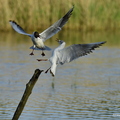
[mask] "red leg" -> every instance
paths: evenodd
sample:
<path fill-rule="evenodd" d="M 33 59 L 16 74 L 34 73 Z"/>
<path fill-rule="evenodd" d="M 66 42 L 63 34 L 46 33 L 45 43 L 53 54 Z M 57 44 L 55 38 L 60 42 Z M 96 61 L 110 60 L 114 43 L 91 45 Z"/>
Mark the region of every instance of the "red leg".
<path fill-rule="evenodd" d="M 47 69 L 45 73 L 47 73 L 50 69 L 51 67 Z"/>
<path fill-rule="evenodd" d="M 28 55 L 35 55 L 33 53 L 34 49 L 33 49 L 31 53 Z"/>
<path fill-rule="evenodd" d="M 37 61 L 48 61 L 48 59 L 37 59 Z"/>
<path fill-rule="evenodd" d="M 42 54 L 40 55 L 45 56 L 45 54 L 42 49 Z"/>
<path fill-rule="evenodd" d="M 51 71 L 50 69 L 51 76 L 52 75 L 54 78 L 54 75 Z"/>

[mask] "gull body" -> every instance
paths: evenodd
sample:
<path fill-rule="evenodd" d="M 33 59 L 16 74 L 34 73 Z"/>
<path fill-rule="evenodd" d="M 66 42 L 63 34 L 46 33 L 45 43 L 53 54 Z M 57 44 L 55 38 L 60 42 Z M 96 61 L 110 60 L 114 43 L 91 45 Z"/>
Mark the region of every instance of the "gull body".
<path fill-rule="evenodd" d="M 74 8 L 74 5 L 64 16 L 48 28 L 41 33 L 39 33 L 36 31 L 31 34 L 26 33 L 23 28 L 14 21 L 10 20 L 9 22 L 14 30 L 19 33 L 25 35 L 29 36 L 30 37 L 31 37 L 33 44 L 33 46 L 29 48 L 33 50 L 32 51 L 30 54 L 30 55 L 34 55 L 33 52 L 35 50 L 42 50 L 42 53 L 41 55 L 44 56 L 46 55 L 44 54 L 43 50 L 51 50 L 50 48 L 44 45 L 44 42 L 48 39 L 50 38 L 61 30 L 61 29 L 66 23 L 69 19 L 71 15 Z"/>
<path fill-rule="evenodd" d="M 59 58 L 58 55 L 59 55 L 59 51 L 62 50 L 65 47 L 65 45 L 67 43 L 63 42 L 62 44 L 60 43 L 60 46 L 57 47 L 52 53 L 52 56 L 49 58 L 49 60 L 51 64 L 51 69 L 50 69 L 50 73 L 52 74 L 52 76 L 55 76 L 55 73 L 56 73 L 56 68 L 58 64 L 60 64 Z M 59 41 L 60 42 L 60 41 Z"/>
<path fill-rule="evenodd" d="M 68 47 L 64 48 L 66 43 L 63 41 L 62 40 L 58 40 L 58 41 L 60 45 L 55 49 L 54 50 L 52 53 L 51 57 L 48 59 L 36 59 L 39 61 L 49 61 L 51 63 L 51 67 L 45 72 L 47 73 L 49 69 L 51 71 L 49 72 L 53 75 L 51 76 L 55 76 L 56 72 L 57 65 L 59 64 L 64 65 L 62 64 L 67 63 L 72 61 L 78 58 L 86 55 L 92 52 L 92 50 L 93 50 L 98 47 L 107 42 L 99 42 L 87 44 L 75 44 Z"/>

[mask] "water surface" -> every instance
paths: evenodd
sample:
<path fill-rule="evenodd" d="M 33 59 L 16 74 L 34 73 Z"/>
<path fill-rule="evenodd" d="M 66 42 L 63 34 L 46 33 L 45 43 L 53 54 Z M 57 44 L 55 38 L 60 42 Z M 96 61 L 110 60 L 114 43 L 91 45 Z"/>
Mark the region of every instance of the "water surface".
<path fill-rule="evenodd" d="M 57 37 L 65 41 L 66 41 L 67 45 L 83 43 L 97 42 L 102 41 L 107 41 L 107 43 L 94 51 L 94 52 L 87 56 L 82 57 L 70 63 L 66 64 L 62 66 L 60 65 L 58 66 L 56 76 L 53 78 L 50 73 L 46 74 L 42 73 L 38 80 L 28 101 L 20 117 L 20 120 L 34 120 L 47 119 L 51 120 L 60 119 L 81 119 L 86 120 L 99 119 L 103 120 L 104 119 L 120 119 L 120 33 L 89 33 L 83 34 L 79 32 L 68 31 L 64 31 L 62 35 L 62 31 L 51 39 L 47 41 L 46 40 L 46 44 L 52 48 L 59 46 L 55 41 Z M 45 70 L 50 67 L 50 62 L 37 62 L 36 59 L 41 58 L 40 51 L 35 51 L 35 56 L 31 56 L 28 54 L 32 51 L 28 48 L 33 45 L 29 37 L 13 32 L 8 34 L 4 33 L 1 33 L 0 46 L 0 57 L 1 55 L 0 64 L 0 120 L 10 120 L 12 117 L 20 100 L 25 89 L 26 83 L 29 81 L 33 74 L 35 69 L 39 68 Z M 50 57 L 51 53 L 49 52 L 45 52 L 46 54 L 45 58 Z"/>

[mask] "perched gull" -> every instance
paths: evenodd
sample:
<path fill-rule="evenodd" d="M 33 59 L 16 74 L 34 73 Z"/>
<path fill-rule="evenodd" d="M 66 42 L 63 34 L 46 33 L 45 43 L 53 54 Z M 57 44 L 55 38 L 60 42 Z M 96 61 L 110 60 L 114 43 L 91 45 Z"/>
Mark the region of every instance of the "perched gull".
<path fill-rule="evenodd" d="M 61 30 L 61 29 L 66 23 L 70 17 L 74 8 L 74 5 L 64 16 L 48 28 L 41 33 L 36 32 L 38 31 L 33 32 L 33 34 L 29 34 L 24 31 L 22 27 L 21 27 L 14 21 L 10 20 L 9 22 L 14 30 L 19 33 L 21 34 L 28 35 L 30 37 L 31 37 L 33 44 L 33 46 L 29 48 L 32 49 L 32 53 L 31 51 L 30 55 L 34 55 L 33 52 L 35 50 L 42 50 L 42 53 L 41 55 L 44 56 L 46 55 L 44 54 L 43 50 L 51 50 L 50 48 L 44 45 L 44 42 L 48 39 L 50 38 Z"/>
<path fill-rule="evenodd" d="M 65 42 L 61 40 L 57 40 L 60 45 L 55 49 L 54 50 L 51 57 L 48 59 L 36 59 L 39 61 L 49 61 L 51 64 L 51 66 L 45 73 L 49 72 L 47 71 L 50 70 L 50 74 L 51 72 L 52 76 L 55 76 L 56 70 L 57 65 L 60 64 L 62 65 L 67 62 L 70 62 L 80 57 L 88 54 L 92 52 L 92 50 L 93 50 L 98 47 L 107 42 L 101 42 L 86 44 L 75 44 L 68 47 L 64 48 L 66 43 Z"/>

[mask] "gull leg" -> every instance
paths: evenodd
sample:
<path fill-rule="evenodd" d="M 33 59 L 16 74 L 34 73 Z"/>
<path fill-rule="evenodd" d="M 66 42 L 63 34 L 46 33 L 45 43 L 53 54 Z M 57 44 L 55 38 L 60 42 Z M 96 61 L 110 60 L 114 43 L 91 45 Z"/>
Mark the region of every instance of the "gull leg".
<path fill-rule="evenodd" d="M 31 53 L 28 55 L 34 55 L 33 50 L 34 52 L 34 48 Z"/>
<path fill-rule="evenodd" d="M 54 75 L 50 69 L 51 76 L 52 75 L 54 78 Z"/>
<path fill-rule="evenodd" d="M 37 59 L 37 61 L 48 61 L 48 59 Z"/>
<path fill-rule="evenodd" d="M 45 54 L 42 49 L 42 54 L 40 55 L 45 56 Z"/>
<path fill-rule="evenodd" d="M 45 72 L 46 74 L 50 69 L 52 67 L 48 68 Z"/>

